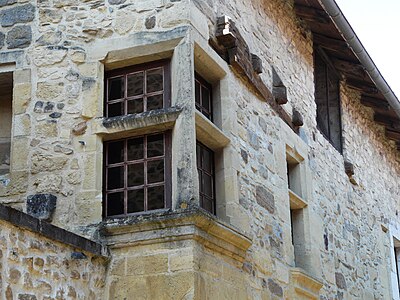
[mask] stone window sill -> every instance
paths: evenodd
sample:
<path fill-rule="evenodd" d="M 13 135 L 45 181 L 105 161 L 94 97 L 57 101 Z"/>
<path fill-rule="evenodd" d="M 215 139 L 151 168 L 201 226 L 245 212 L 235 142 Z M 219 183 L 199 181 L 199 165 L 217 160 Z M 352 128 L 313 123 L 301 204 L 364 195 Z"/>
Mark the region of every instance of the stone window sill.
<path fill-rule="evenodd" d="M 301 197 L 296 193 L 290 189 L 289 190 L 289 196 L 291 209 L 301 209 L 307 206 L 307 202 Z"/>
<path fill-rule="evenodd" d="M 237 229 L 227 224 L 200 208 L 172 211 L 161 211 L 151 214 L 131 216 L 121 219 L 107 219 L 103 221 L 102 228 L 102 234 L 105 238 L 108 246 L 111 248 L 120 248 L 138 245 L 185 240 L 194 240 L 221 254 L 228 256 L 238 261 L 243 262 L 247 251 L 251 244 L 251 240 Z"/>
<path fill-rule="evenodd" d="M 172 129 L 182 110 L 177 107 L 170 107 L 168 108 L 155 110 L 138 114 L 133 114 L 108 118 L 100 118 L 96 119 L 93 125 L 93 133 L 103 137 L 103 140 L 108 140 L 128 137 L 133 135 L 140 135 Z"/>
<path fill-rule="evenodd" d="M 230 139 L 214 124 L 201 113 L 197 109 L 195 113 L 196 133 L 196 139 L 211 149 L 215 151 L 222 148 L 226 147 L 230 143 Z"/>
<path fill-rule="evenodd" d="M 304 270 L 301 268 L 291 268 L 291 278 L 293 287 L 296 294 L 300 297 L 306 297 L 309 299 L 319 299 L 319 292 L 323 285 L 323 283 L 318 279 L 310 275 Z"/>

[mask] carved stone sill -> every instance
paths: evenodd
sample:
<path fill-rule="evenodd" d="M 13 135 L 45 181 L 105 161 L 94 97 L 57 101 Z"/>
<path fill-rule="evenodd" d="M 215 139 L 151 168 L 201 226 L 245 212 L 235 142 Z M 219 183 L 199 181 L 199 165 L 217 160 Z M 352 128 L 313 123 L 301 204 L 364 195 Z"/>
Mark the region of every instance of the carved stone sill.
<path fill-rule="evenodd" d="M 306 273 L 303 269 L 299 268 L 292 268 L 291 271 L 291 275 L 292 285 L 296 294 L 302 299 L 319 299 L 319 292 L 323 285 L 323 283 L 319 280 Z"/>
<path fill-rule="evenodd" d="M 228 256 L 238 261 L 243 262 L 247 250 L 251 244 L 251 240 L 236 229 L 222 222 L 212 215 L 200 208 L 192 208 L 192 209 L 173 211 L 163 211 L 152 214 L 138 215 L 132 216 L 125 218 L 105 220 L 103 224 L 102 233 L 106 240 L 107 245 L 111 248 L 120 248 L 138 245 L 152 244 L 183 240 L 194 240 L 203 245 L 203 246 L 221 254 Z"/>
<path fill-rule="evenodd" d="M 196 134 L 196 138 L 201 142 L 214 151 L 225 147 L 230 143 L 230 139 L 214 124 L 202 114 L 198 111 L 195 112 Z"/>
<path fill-rule="evenodd" d="M 289 193 L 290 205 L 291 209 L 301 209 L 307 206 L 307 202 L 301 197 L 291 190 L 289 188 Z"/>
<path fill-rule="evenodd" d="M 95 134 L 102 136 L 104 140 L 127 137 L 132 136 L 133 130 L 135 135 L 145 134 L 160 131 L 164 131 L 170 129 L 174 126 L 175 122 L 182 110 L 177 107 L 169 107 L 171 108 L 160 109 L 143 113 L 107 118 L 99 118 L 94 121 L 92 129 Z"/>

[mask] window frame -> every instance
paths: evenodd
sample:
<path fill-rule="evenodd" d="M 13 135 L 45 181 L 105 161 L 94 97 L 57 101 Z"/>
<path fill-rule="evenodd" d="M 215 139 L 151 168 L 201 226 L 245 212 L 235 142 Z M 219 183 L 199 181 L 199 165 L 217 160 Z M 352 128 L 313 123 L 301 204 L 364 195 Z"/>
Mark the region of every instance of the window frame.
<path fill-rule="evenodd" d="M 127 97 L 126 92 L 128 87 L 126 83 L 127 81 L 126 79 L 129 74 L 145 71 L 158 68 L 163 66 L 163 95 L 164 95 L 162 108 L 166 108 L 171 106 L 171 80 L 170 59 L 164 59 L 157 61 L 149 62 L 108 71 L 105 72 L 104 81 L 104 91 L 103 108 L 104 112 L 103 115 L 107 118 L 109 118 L 108 113 L 108 107 L 109 103 L 108 99 L 109 83 L 108 85 L 110 79 L 122 76 L 125 76 L 124 96 L 122 101 L 115 101 L 115 103 L 122 102 L 124 103 L 124 113 L 115 117 L 130 115 L 127 112 L 127 104 L 130 98 L 134 98 L 136 96 Z M 142 98 L 147 100 L 147 96 L 153 93 L 147 93 L 144 91 Z M 151 110 L 147 110 L 147 104 L 145 110 L 145 102 L 143 99 L 143 112 L 153 111 Z M 156 94 L 160 92 L 155 92 Z"/>
<path fill-rule="evenodd" d="M 340 77 L 327 56 L 323 50 L 318 48 L 319 47 L 314 47 L 314 53 L 313 57 L 314 65 L 314 95 L 315 101 L 317 108 L 316 114 L 317 128 L 321 133 L 339 153 L 343 153 L 343 138 L 342 115 L 342 111 L 340 87 Z M 325 81 L 325 90 L 323 91 L 325 95 L 324 101 L 326 105 L 326 115 L 323 120 L 327 120 L 328 127 L 326 132 L 321 128 L 319 120 L 320 120 L 318 112 L 318 103 L 323 101 L 318 101 L 317 94 L 318 93 L 317 88 L 317 59 L 323 63 L 324 70 L 325 74 L 324 83 Z M 329 95 L 330 94 L 329 83 L 330 80 L 334 80 L 336 84 L 337 94 L 337 101 L 338 113 L 339 115 L 337 120 L 339 129 L 339 143 L 338 145 L 333 141 L 331 131 L 330 103 L 331 103 Z"/>
<path fill-rule="evenodd" d="M 198 174 L 199 188 L 199 194 L 200 206 L 207 211 L 216 216 L 216 202 L 217 202 L 216 198 L 215 171 L 215 152 L 204 144 L 197 140 L 196 143 L 196 166 Z M 212 203 L 212 211 L 210 211 L 204 207 L 203 198 L 211 198 L 202 191 L 202 184 L 199 184 L 203 177 L 202 174 L 205 173 L 211 177 L 211 182 L 212 186 L 211 189 L 212 195 L 211 199 L 209 199 Z M 211 173 L 208 171 L 202 168 L 203 156 L 202 154 L 204 150 L 209 152 L 211 157 L 210 159 L 211 163 Z M 198 145 L 201 150 L 200 155 L 197 151 Z M 199 161 L 198 156 L 200 156 L 200 167 L 199 165 Z"/>
<path fill-rule="evenodd" d="M 122 218 L 134 215 L 150 213 L 170 209 L 172 206 L 172 142 L 172 135 L 170 130 L 167 131 L 157 132 L 135 136 L 130 136 L 125 138 L 107 141 L 103 143 L 103 187 L 102 191 L 103 197 L 103 219 L 116 218 Z M 127 191 L 141 189 L 136 186 L 137 188 L 127 187 L 126 183 L 128 179 L 128 171 L 126 166 L 137 163 L 139 161 L 144 163 L 144 177 L 147 173 L 147 169 L 146 165 L 147 161 L 155 161 L 160 160 L 161 156 L 164 160 L 164 179 L 163 183 L 164 187 L 164 207 L 159 209 L 148 210 L 148 198 L 144 194 L 144 209 L 143 211 L 128 213 L 128 200 Z M 124 188 L 115 189 L 124 193 L 124 213 L 116 215 L 108 215 L 107 207 L 108 201 L 107 194 L 109 194 L 107 189 L 108 179 L 107 169 L 109 168 L 107 160 L 109 154 L 108 145 L 112 142 L 124 141 L 124 162 L 113 164 L 111 166 L 118 165 L 124 166 Z M 131 139 L 144 138 L 146 141 L 143 145 L 144 152 L 147 150 L 147 137 L 155 135 L 159 135 L 163 133 L 164 139 L 164 155 L 155 157 L 149 159 L 145 156 L 141 159 L 127 161 L 127 142 Z M 143 188 L 145 191 L 147 188 L 160 185 L 148 184 L 144 181 Z"/>
<path fill-rule="evenodd" d="M 196 92 L 195 95 L 195 108 L 204 116 L 209 120 L 214 123 L 214 112 L 213 93 L 213 89 L 212 84 L 205 80 L 199 73 L 195 72 L 195 91 L 196 89 L 196 83 L 198 82 L 200 85 L 200 104 L 198 105 L 196 101 Z M 202 87 L 204 87 L 209 91 L 210 103 L 210 109 L 208 112 L 207 109 L 203 106 L 202 105 Z"/>

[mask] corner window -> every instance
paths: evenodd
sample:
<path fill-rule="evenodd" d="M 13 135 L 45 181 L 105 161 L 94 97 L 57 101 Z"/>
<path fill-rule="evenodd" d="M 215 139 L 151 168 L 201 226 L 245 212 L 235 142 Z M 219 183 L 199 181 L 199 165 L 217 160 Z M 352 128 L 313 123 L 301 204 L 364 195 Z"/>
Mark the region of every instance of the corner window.
<path fill-rule="evenodd" d="M 212 87 L 210 83 L 209 83 L 196 73 L 195 76 L 195 99 L 196 109 L 202 113 L 205 117 L 212 121 L 213 121 L 213 114 L 212 91 Z"/>
<path fill-rule="evenodd" d="M 323 134 L 339 152 L 342 152 L 341 114 L 340 99 L 340 94 L 339 79 L 333 69 L 319 53 L 315 51 L 314 59 L 315 93 L 315 99 L 317 107 L 317 123 L 318 127 Z"/>
<path fill-rule="evenodd" d="M 211 213 L 215 215 L 215 178 L 214 171 L 215 173 L 214 158 L 214 152 L 199 142 L 197 142 L 196 148 L 197 166 L 199 182 L 200 202 L 200 206 Z"/>
<path fill-rule="evenodd" d="M 11 138 L 12 116 L 12 109 L 13 87 L 13 72 L 8 72 L 6 73 L 0 73 L 0 84 L 1 88 L 0 93 L 0 176 L 9 173 L 10 169 Z"/>
<path fill-rule="evenodd" d="M 112 117 L 140 113 L 153 110 L 160 109 L 170 106 L 170 82 L 169 61 L 161 61 L 157 62 L 149 63 L 112 71 L 106 73 L 105 100 L 105 117 Z"/>
<path fill-rule="evenodd" d="M 170 134 L 166 133 L 159 133 L 157 134 L 148 135 L 107 142 L 104 144 L 105 152 L 105 186 L 104 190 L 105 208 L 105 216 L 123 216 L 135 213 L 148 211 L 166 208 L 170 206 L 170 176 L 171 172 L 170 161 Z"/>

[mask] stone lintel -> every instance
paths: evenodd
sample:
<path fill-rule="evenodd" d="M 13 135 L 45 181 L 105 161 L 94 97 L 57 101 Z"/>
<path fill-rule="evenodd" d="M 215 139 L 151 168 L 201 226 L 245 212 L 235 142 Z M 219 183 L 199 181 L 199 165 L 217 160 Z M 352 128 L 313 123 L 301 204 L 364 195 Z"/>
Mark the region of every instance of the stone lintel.
<path fill-rule="evenodd" d="M 302 296 L 301 300 L 302 299 L 319 299 L 319 292 L 323 285 L 321 281 L 306 273 L 303 269 L 299 268 L 291 268 L 291 278 L 294 289 L 297 294 Z"/>
<path fill-rule="evenodd" d="M 196 132 L 196 139 L 198 140 L 214 151 L 225 147 L 230 143 L 230 139 L 214 124 L 209 120 L 201 113 L 198 111 L 195 112 Z"/>
<path fill-rule="evenodd" d="M 200 208 L 192 208 L 192 209 L 173 211 L 163 211 L 152 214 L 147 214 L 137 215 L 125 218 L 106 220 L 103 224 L 102 233 L 106 239 L 107 245 L 111 248 L 119 248 L 130 247 L 138 245 L 152 244 L 183 240 L 194 240 L 205 247 L 214 251 L 232 258 L 243 263 L 247 250 L 252 243 L 250 239 L 236 229 Z"/>
<path fill-rule="evenodd" d="M 93 133 L 104 136 L 104 140 L 127 137 L 133 135 L 140 135 L 160 131 L 164 131 L 170 129 L 174 126 L 176 120 L 179 116 L 182 110 L 177 107 L 172 107 L 168 108 L 162 109 L 136 114 L 107 118 L 99 118 L 93 121 Z"/>
<path fill-rule="evenodd" d="M 31 216 L 13 208 L 0 204 L 0 221 L 4 221 L 16 226 L 41 235 L 55 241 L 71 246 L 98 256 L 108 257 L 108 250 L 99 243 L 92 241 L 68 231 L 53 225 L 47 222 Z"/>

